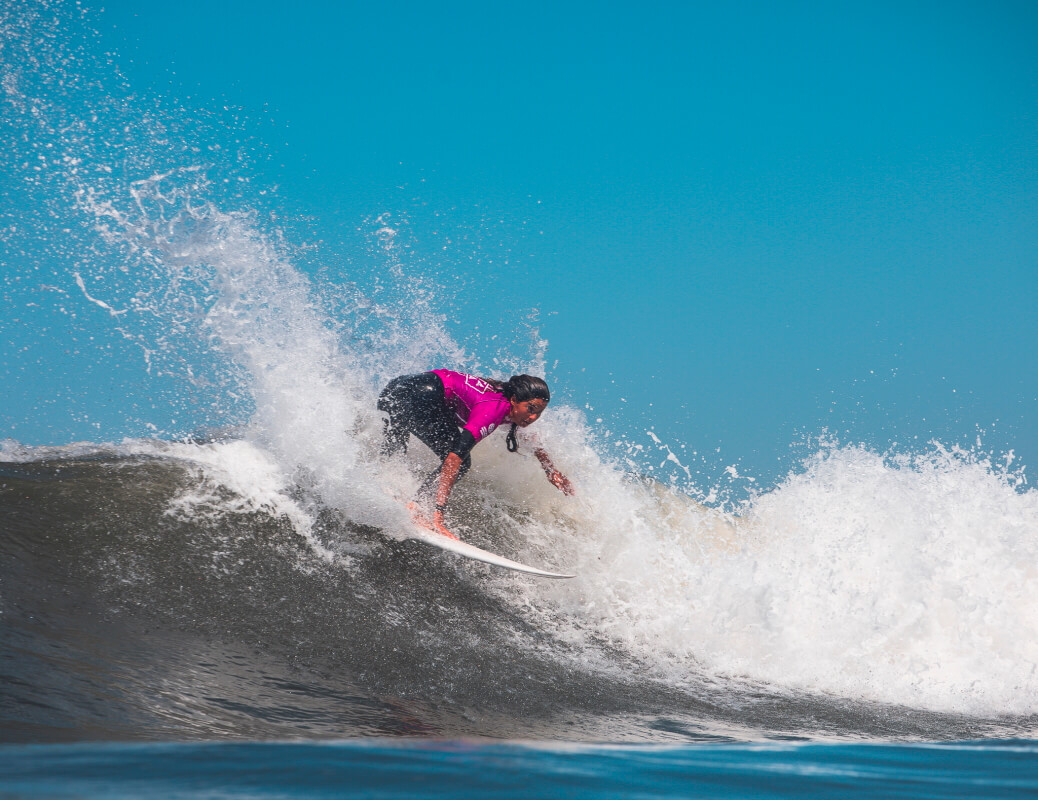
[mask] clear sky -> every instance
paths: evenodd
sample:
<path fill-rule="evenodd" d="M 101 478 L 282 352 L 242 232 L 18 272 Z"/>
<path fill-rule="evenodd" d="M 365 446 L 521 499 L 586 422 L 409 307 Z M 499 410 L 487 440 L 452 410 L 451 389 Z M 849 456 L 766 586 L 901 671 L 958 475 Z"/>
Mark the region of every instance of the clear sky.
<path fill-rule="evenodd" d="M 271 3 L 260 0 L 154 3 L 109 0 L 96 20 L 131 85 L 191 105 L 232 109 L 265 152 L 251 185 L 272 187 L 289 237 L 321 242 L 309 267 L 348 263 L 362 248 L 364 221 L 386 212 L 407 229 L 426 271 L 447 287 L 457 340 L 476 351 L 493 349 L 486 335 L 538 308 L 556 392 L 635 437 L 652 425 L 665 441 L 681 443 L 763 476 L 789 465 L 791 446 L 824 428 L 883 449 L 894 441 L 974 441 L 979 426 L 989 447 L 1012 448 L 1032 466 L 1038 461 L 1038 321 L 1038 6 L 1028 2 L 785 2 Z M 47 438 L 17 418 L 7 426 L 18 439 Z"/>

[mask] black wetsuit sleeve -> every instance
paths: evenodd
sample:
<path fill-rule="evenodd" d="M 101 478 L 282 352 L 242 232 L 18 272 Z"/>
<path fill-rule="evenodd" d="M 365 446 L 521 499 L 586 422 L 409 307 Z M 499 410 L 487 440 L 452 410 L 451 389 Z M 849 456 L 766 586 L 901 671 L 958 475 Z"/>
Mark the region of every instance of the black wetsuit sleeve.
<path fill-rule="evenodd" d="M 469 430 L 462 428 L 455 438 L 454 444 L 449 451 L 455 453 L 464 460 L 468 455 L 476 443 L 476 439 Z"/>

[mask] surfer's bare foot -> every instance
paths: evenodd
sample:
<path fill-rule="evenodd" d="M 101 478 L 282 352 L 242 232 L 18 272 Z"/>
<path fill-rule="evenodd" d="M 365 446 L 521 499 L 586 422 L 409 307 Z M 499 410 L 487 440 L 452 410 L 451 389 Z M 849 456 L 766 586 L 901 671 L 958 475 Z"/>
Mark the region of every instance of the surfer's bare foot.
<path fill-rule="evenodd" d="M 410 514 L 412 521 L 417 524 L 427 528 L 431 526 L 431 522 L 424 514 L 416 502 L 412 501 L 406 504 L 406 508 Z"/>

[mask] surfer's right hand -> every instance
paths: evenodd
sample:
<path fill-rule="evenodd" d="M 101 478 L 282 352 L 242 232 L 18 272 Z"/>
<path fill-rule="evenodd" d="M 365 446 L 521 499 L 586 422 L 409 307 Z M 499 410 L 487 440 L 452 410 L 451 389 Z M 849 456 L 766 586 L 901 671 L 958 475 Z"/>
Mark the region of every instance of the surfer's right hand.
<path fill-rule="evenodd" d="M 431 520 L 424 514 L 418 504 L 412 501 L 407 504 L 407 508 L 411 515 L 412 522 L 416 525 L 444 536 L 450 539 L 460 541 L 460 539 L 446 528 L 442 511 L 435 511 Z"/>
<path fill-rule="evenodd" d="M 459 538 L 448 530 L 445 525 L 443 513 L 442 511 L 436 510 L 433 515 L 433 518 L 430 527 L 436 532 L 451 539 L 459 540 Z"/>

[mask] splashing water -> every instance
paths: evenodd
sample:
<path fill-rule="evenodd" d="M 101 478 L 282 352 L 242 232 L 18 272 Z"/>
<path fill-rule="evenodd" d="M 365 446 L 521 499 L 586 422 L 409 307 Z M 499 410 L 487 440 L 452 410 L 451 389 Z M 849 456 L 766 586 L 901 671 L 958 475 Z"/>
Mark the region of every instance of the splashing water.
<path fill-rule="evenodd" d="M 884 456 L 860 447 L 829 444 L 773 489 L 752 500 L 738 517 L 718 514 L 654 487 L 614 487 L 594 497 L 594 517 L 584 523 L 595 535 L 572 568 L 595 577 L 585 582 L 581 602 L 568 608 L 592 616 L 595 626 L 656 663 L 673 680 L 695 668 L 785 686 L 925 708 L 981 714 L 1034 714 L 1037 612 L 1032 595 L 1036 578 L 1038 494 L 1018 491 L 1022 476 L 973 453 L 936 446 L 925 454 Z"/>

